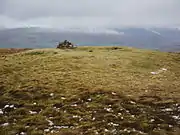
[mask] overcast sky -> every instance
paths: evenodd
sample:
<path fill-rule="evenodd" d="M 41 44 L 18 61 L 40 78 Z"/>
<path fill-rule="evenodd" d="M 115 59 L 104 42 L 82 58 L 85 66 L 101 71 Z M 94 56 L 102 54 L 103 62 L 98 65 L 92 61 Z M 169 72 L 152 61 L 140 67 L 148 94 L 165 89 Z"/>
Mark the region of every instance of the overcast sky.
<path fill-rule="evenodd" d="M 96 28 L 100 27 L 105 28 L 113 27 L 134 26 L 142 27 L 143 26 L 167 26 L 180 25 L 180 0 L 0 0 L 0 27 L 13 27 L 36 26 L 48 27 L 61 28 L 90 28 L 88 27 Z"/>

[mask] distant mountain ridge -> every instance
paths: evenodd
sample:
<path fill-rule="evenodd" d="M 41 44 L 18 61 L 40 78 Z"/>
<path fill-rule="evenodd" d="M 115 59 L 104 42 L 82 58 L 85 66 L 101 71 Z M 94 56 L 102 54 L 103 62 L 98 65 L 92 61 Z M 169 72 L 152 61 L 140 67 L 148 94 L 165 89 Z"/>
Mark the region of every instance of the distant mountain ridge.
<path fill-rule="evenodd" d="M 78 45 L 93 45 L 91 46 L 100 45 L 117 45 L 137 47 L 138 48 L 157 49 L 165 51 L 175 51 L 180 50 L 180 28 L 120 28 L 98 29 L 81 29 L 77 28 L 69 29 L 60 29 L 44 28 L 32 27 L 30 28 L 23 28 L 1 29 L 0 32 L 0 48 L 48 48 L 55 47 L 58 42 L 67 39 Z"/>

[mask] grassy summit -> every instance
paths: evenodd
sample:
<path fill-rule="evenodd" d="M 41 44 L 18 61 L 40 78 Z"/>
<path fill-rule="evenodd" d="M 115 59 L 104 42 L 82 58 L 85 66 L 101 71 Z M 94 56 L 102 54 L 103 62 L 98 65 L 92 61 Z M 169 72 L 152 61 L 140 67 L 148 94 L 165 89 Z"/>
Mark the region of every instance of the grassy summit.
<path fill-rule="evenodd" d="M 12 54 L 3 53 L 6 51 L 0 49 L 0 134 L 22 134 L 24 133 L 37 135 L 46 134 L 65 134 L 65 132 L 72 134 L 125 134 L 139 135 L 144 134 L 158 134 L 165 132 L 168 134 L 178 132 L 177 129 L 180 125 L 180 63 L 180 54 L 146 50 L 123 47 L 80 47 L 72 50 L 46 49 L 40 49 L 28 50 Z"/>

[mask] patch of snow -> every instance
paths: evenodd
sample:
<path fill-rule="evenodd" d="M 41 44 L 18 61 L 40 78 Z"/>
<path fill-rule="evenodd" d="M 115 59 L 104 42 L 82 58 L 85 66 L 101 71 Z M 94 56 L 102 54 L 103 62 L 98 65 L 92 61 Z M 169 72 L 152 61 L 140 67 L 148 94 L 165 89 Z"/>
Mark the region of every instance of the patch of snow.
<path fill-rule="evenodd" d="M 167 69 L 165 68 L 160 69 L 163 71 L 167 71 Z"/>
<path fill-rule="evenodd" d="M 65 97 L 61 97 L 62 101 L 63 100 L 67 99 Z"/>
<path fill-rule="evenodd" d="M 146 30 L 151 32 L 157 35 L 161 35 L 162 34 L 154 30 L 148 29 L 146 29 Z"/>
<path fill-rule="evenodd" d="M 127 113 L 129 113 L 129 110 L 126 110 Z"/>
<path fill-rule="evenodd" d="M 86 99 L 89 101 L 92 101 L 92 99 L 90 98 Z"/>
<path fill-rule="evenodd" d="M 109 132 L 109 130 L 107 129 L 103 130 L 106 132 Z"/>
<path fill-rule="evenodd" d="M 180 119 L 180 117 L 178 116 L 173 116 L 171 117 L 177 120 Z"/>
<path fill-rule="evenodd" d="M 9 105 L 5 105 L 4 108 L 9 108 Z"/>
<path fill-rule="evenodd" d="M 51 93 L 50 96 L 53 97 L 54 95 L 54 93 Z"/>
<path fill-rule="evenodd" d="M 116 95 L 116 93 L 114 92 L 112 92 L 112 95 Z"/>
<path fill-rule="evenodd" d="M 112 122 L 111 122 L 109 123 L 108 124 L 108 125 L 117 126 L 118 126 L 120 125 Z"/>
<path fill-rule="evenodd" d="M 137 104 L 133 101 L 130 101 L 131 104 Z"/>
<path fill-rule="evenodd" d="M 154 122 L 156 120 L 152 119 L 151 118 L 150 122 Z"/>
<path fill-rule="evenodd" d="M 156 72 L 151 72 L 151 74 L 155 75 L 159 73 Z"/>
<path fill-rule="evenodd" d="M 5 123 L 0 125 L 4 127 L 9 125 L 9 123 Z"/>
<path fill-rule="evenodd" d="M 70 106 L 75 107 L 78 106 L 76 105 L 78 104 L 74 104 Z"/>
<path fill-rule="evenodd" d="M 44 129 L 44 132 L 50 132 L 50 129 Z"/>
<path fill-rule="evenodd" d="M 29 111 L 30 114 L 37 114 L 37 112 L 35 111 Z"/>
<path fill-rule="evenodd" d="M 49 122 L 49 126 L 53 126 L 55 124 L 53 122 L 47 119 L 45 120 Z"/>
<path fill-rule="evenodd" d="M 9 108 L 14 108 L 14 105 L 10 105 Z"/>
<path fill-rule="evenodd" d="M 29 128 L 31 126 L 25 126 L 25 128 Z"/>
<path fill-rule="evenodd" d="M 68 126 L 54 126 L 54 128 L 59 129 L 63 129 L 61 128 L 66 129 L 70 127 Z"/>
<path fill-rule="evenodd" d="M 73 115 L 73 118 L 79 118 L 81 116 L 75 115 Z"/>
<path fill-rule="evenodd" d="M 26 135 L 26 133 L 25 132 L 21 132 L 20 135 Z"/>
<path fill-rule="evenodd" d="M 108 112 L 113 112 L 112 108 L 103 108 Z"/>
<path fill-rule="evenodd" d="M 170 112 L 168 111 L 172 111 L 174 110 L 170 108 L 166 108 L 161 111 L 165 111 Z"/>
<path fill-rule="evenodd" d="M 0 109 L 0 114 L 4 114 L 5 113 L 1 110 L 3 109 Z"/>

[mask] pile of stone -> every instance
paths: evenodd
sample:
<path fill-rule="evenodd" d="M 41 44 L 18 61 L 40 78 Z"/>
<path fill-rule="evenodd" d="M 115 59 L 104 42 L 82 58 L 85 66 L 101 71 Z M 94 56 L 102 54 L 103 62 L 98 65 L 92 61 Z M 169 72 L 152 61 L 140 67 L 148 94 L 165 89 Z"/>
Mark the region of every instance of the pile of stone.
<path fill-rule="evenodd" d="M 64 41 L 59 43 L 57 47 L 59 49 L 71 49 L 77 47 L 75 45 L 70 42 L 66 40 Z"/>

